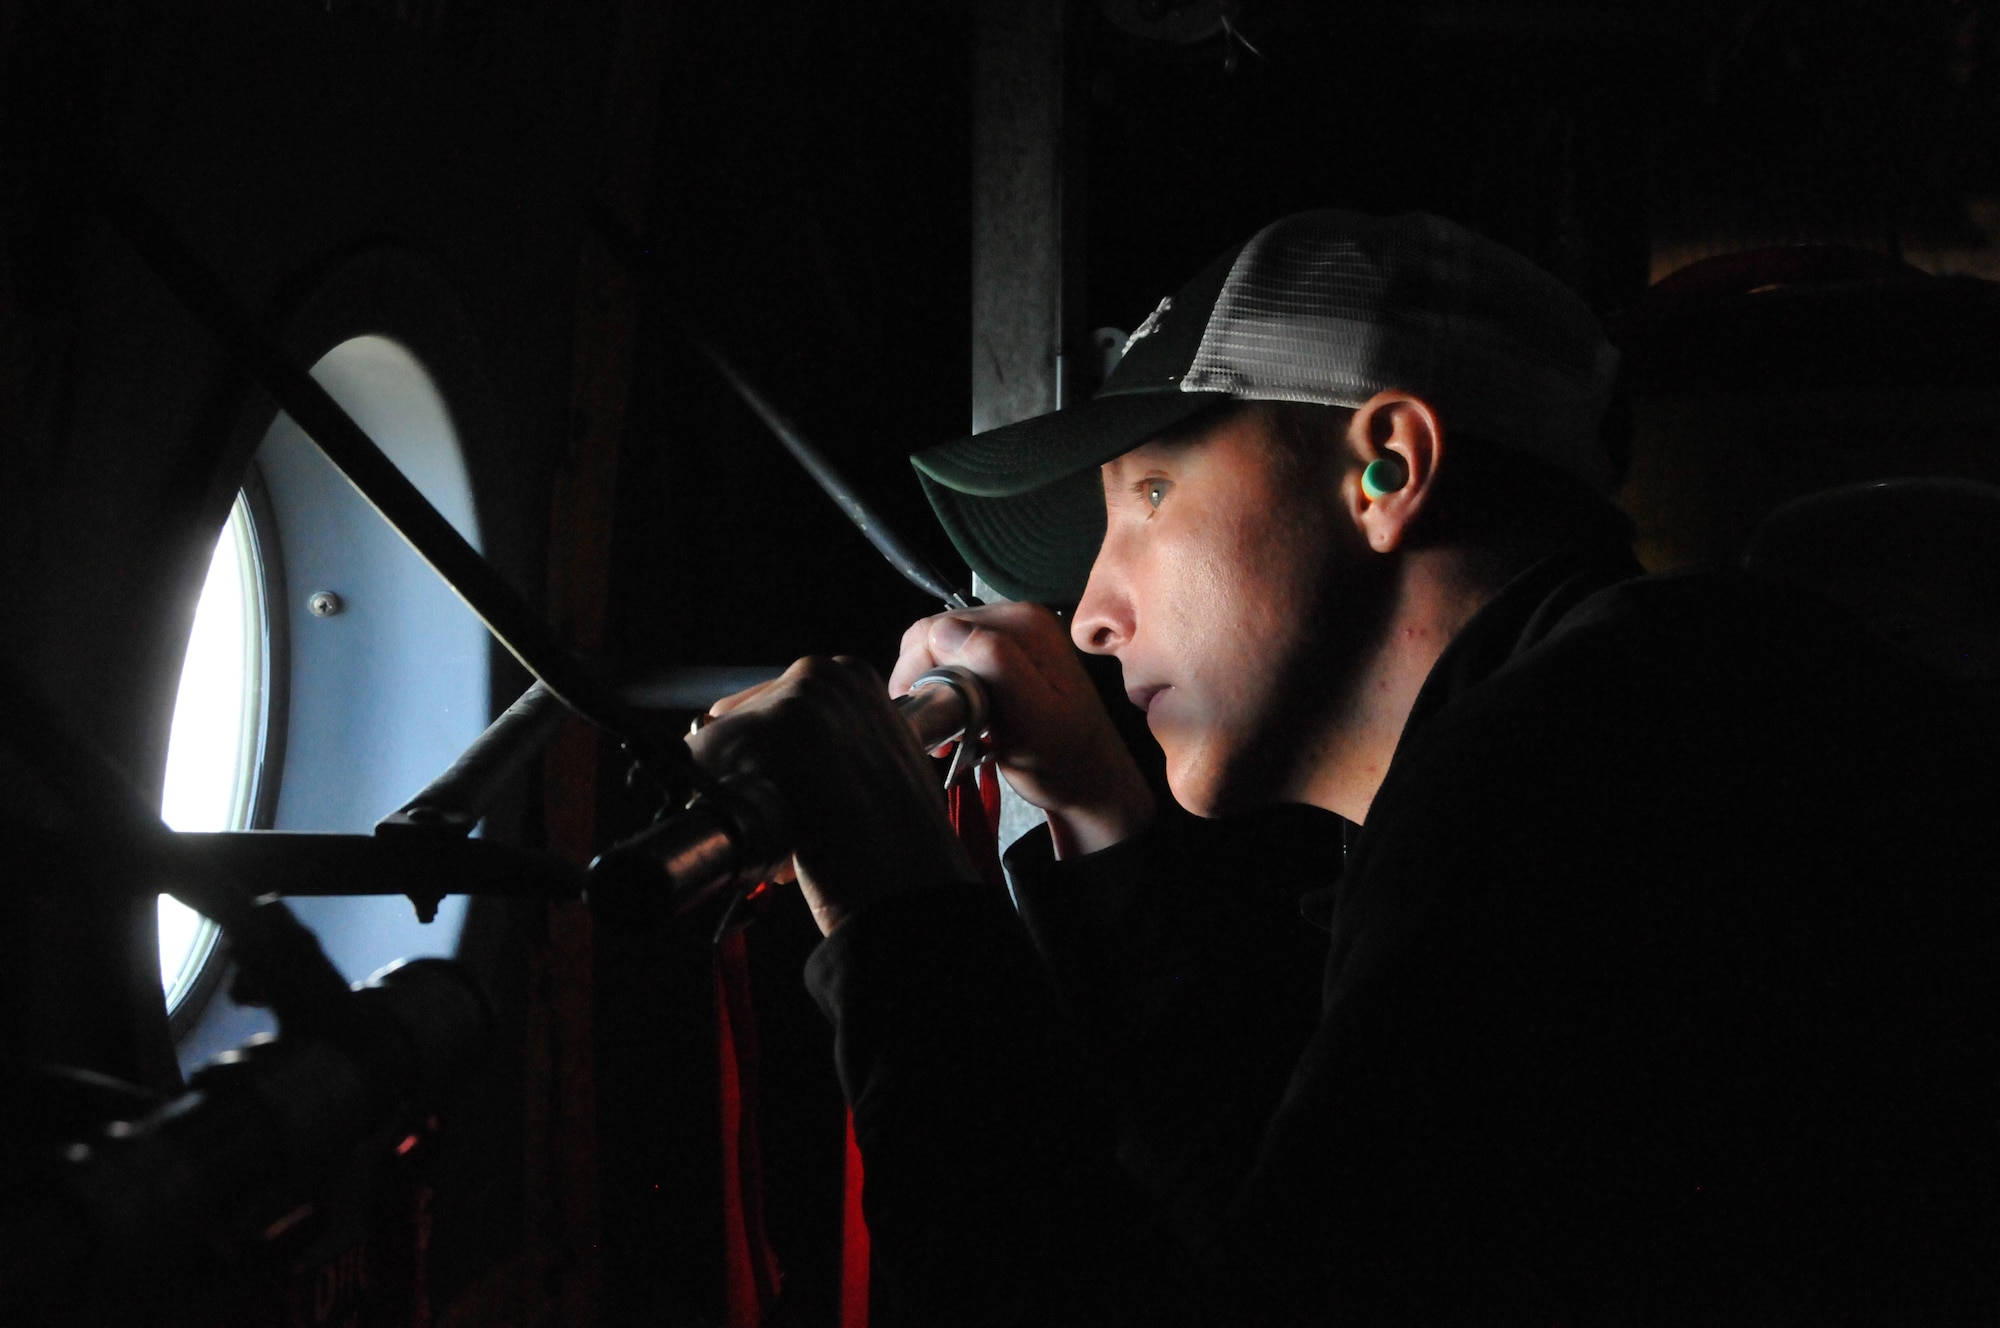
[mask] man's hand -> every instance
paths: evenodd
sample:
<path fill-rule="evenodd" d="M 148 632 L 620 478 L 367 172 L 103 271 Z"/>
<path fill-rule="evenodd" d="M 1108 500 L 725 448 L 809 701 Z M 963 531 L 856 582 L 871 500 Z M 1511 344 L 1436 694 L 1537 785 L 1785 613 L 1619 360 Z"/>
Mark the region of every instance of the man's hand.
<path fill-rule="evenodd" d="M 1154 815 L 1154 799 L 1074 653 L 1065 630 L 1050 611 L 1031 603 L 1004 603 L 929 617 L 913 624 L 903 637 L 901 655 L 890 677 L 890 693 L 900 696 L 920 674 L 939 665 L 959 665 L 979 676 L 989 687 L 994 715 L 992 730 L 997 764 L 1010 785 L 1027 801 L 1047 812 L 1058 857 L 1074 857 L 1117 843 L 1144 827 Z"/>
<path fill-rule="evenodd" d="M 794 816 L 796 874 L 823 934 L 829 934 L 850 914 L 877 899 L 903 891 L 980 880 L 947 821 L 935 771 L 888 700 L 880 677 L 866 663 L 845 658 L 799 660 L 782 677 L 716 702 L 709 712 L 715 720 L 688 738 L 697 763 L 714 773 L 755 773 L 773 781 Z"/>

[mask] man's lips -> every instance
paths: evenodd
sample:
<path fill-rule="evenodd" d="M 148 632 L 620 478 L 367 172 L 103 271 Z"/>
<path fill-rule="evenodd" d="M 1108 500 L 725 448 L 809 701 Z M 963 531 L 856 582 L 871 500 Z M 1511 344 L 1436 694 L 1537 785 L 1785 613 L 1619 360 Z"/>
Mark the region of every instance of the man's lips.
<path fill-rule="evenodd" d="M 1159 683 L 1129 687 L 1127 691 L 1128 697 L 1132 703 L 1143 711 L 1149 711 L 1154 700 L 1162 693 L 1170 689 L 1170 684 Z"/>

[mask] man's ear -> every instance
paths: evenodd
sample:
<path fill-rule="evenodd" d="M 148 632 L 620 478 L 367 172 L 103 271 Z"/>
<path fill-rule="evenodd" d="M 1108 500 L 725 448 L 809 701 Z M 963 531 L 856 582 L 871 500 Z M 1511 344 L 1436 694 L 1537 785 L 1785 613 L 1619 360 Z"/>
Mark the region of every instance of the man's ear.
<path fill-rule="evenodd" d="M 1378 552 L 1388 553 L 1402 545 L 1409 527 L 1429 500 L 1444 453 L 1444 434 L 1438 416 L 1427 402 L 1409 393 L 1389 390 L 1379 393 L 1354 411 L 1347 433 L 1351 462 L 1342 480 L 1342 500 L 1368 544 Z"/>

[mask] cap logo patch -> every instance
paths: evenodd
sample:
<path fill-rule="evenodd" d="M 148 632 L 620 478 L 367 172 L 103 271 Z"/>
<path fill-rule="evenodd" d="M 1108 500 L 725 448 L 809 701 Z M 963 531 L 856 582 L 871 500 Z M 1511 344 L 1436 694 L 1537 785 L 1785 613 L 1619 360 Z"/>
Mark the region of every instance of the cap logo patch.
<path fill-rule="evenodd" d="M 1159 304 L 1129 335 L 1126 341 L 1126 348 L 1128 352 L 1132 344 L 1152 334 L 1158 330 L 1165 314 L 1173 308 L 1173 296 L 1169 296 L 1162 299 Z"/>

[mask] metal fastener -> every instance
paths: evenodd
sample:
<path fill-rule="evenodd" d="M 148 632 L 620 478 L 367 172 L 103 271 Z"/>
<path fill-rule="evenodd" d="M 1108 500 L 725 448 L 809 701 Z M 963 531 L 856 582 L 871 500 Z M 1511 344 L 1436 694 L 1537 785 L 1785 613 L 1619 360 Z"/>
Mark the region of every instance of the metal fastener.
<path fill-rule="evenodd" d="M 308 608 L 312 615 L 318 617 L 329 617 L 339 614 L 344 607 L 344 602 L 338 594 L 330 591 L 320 591 L 312 594 L 308 602 Z"/>

